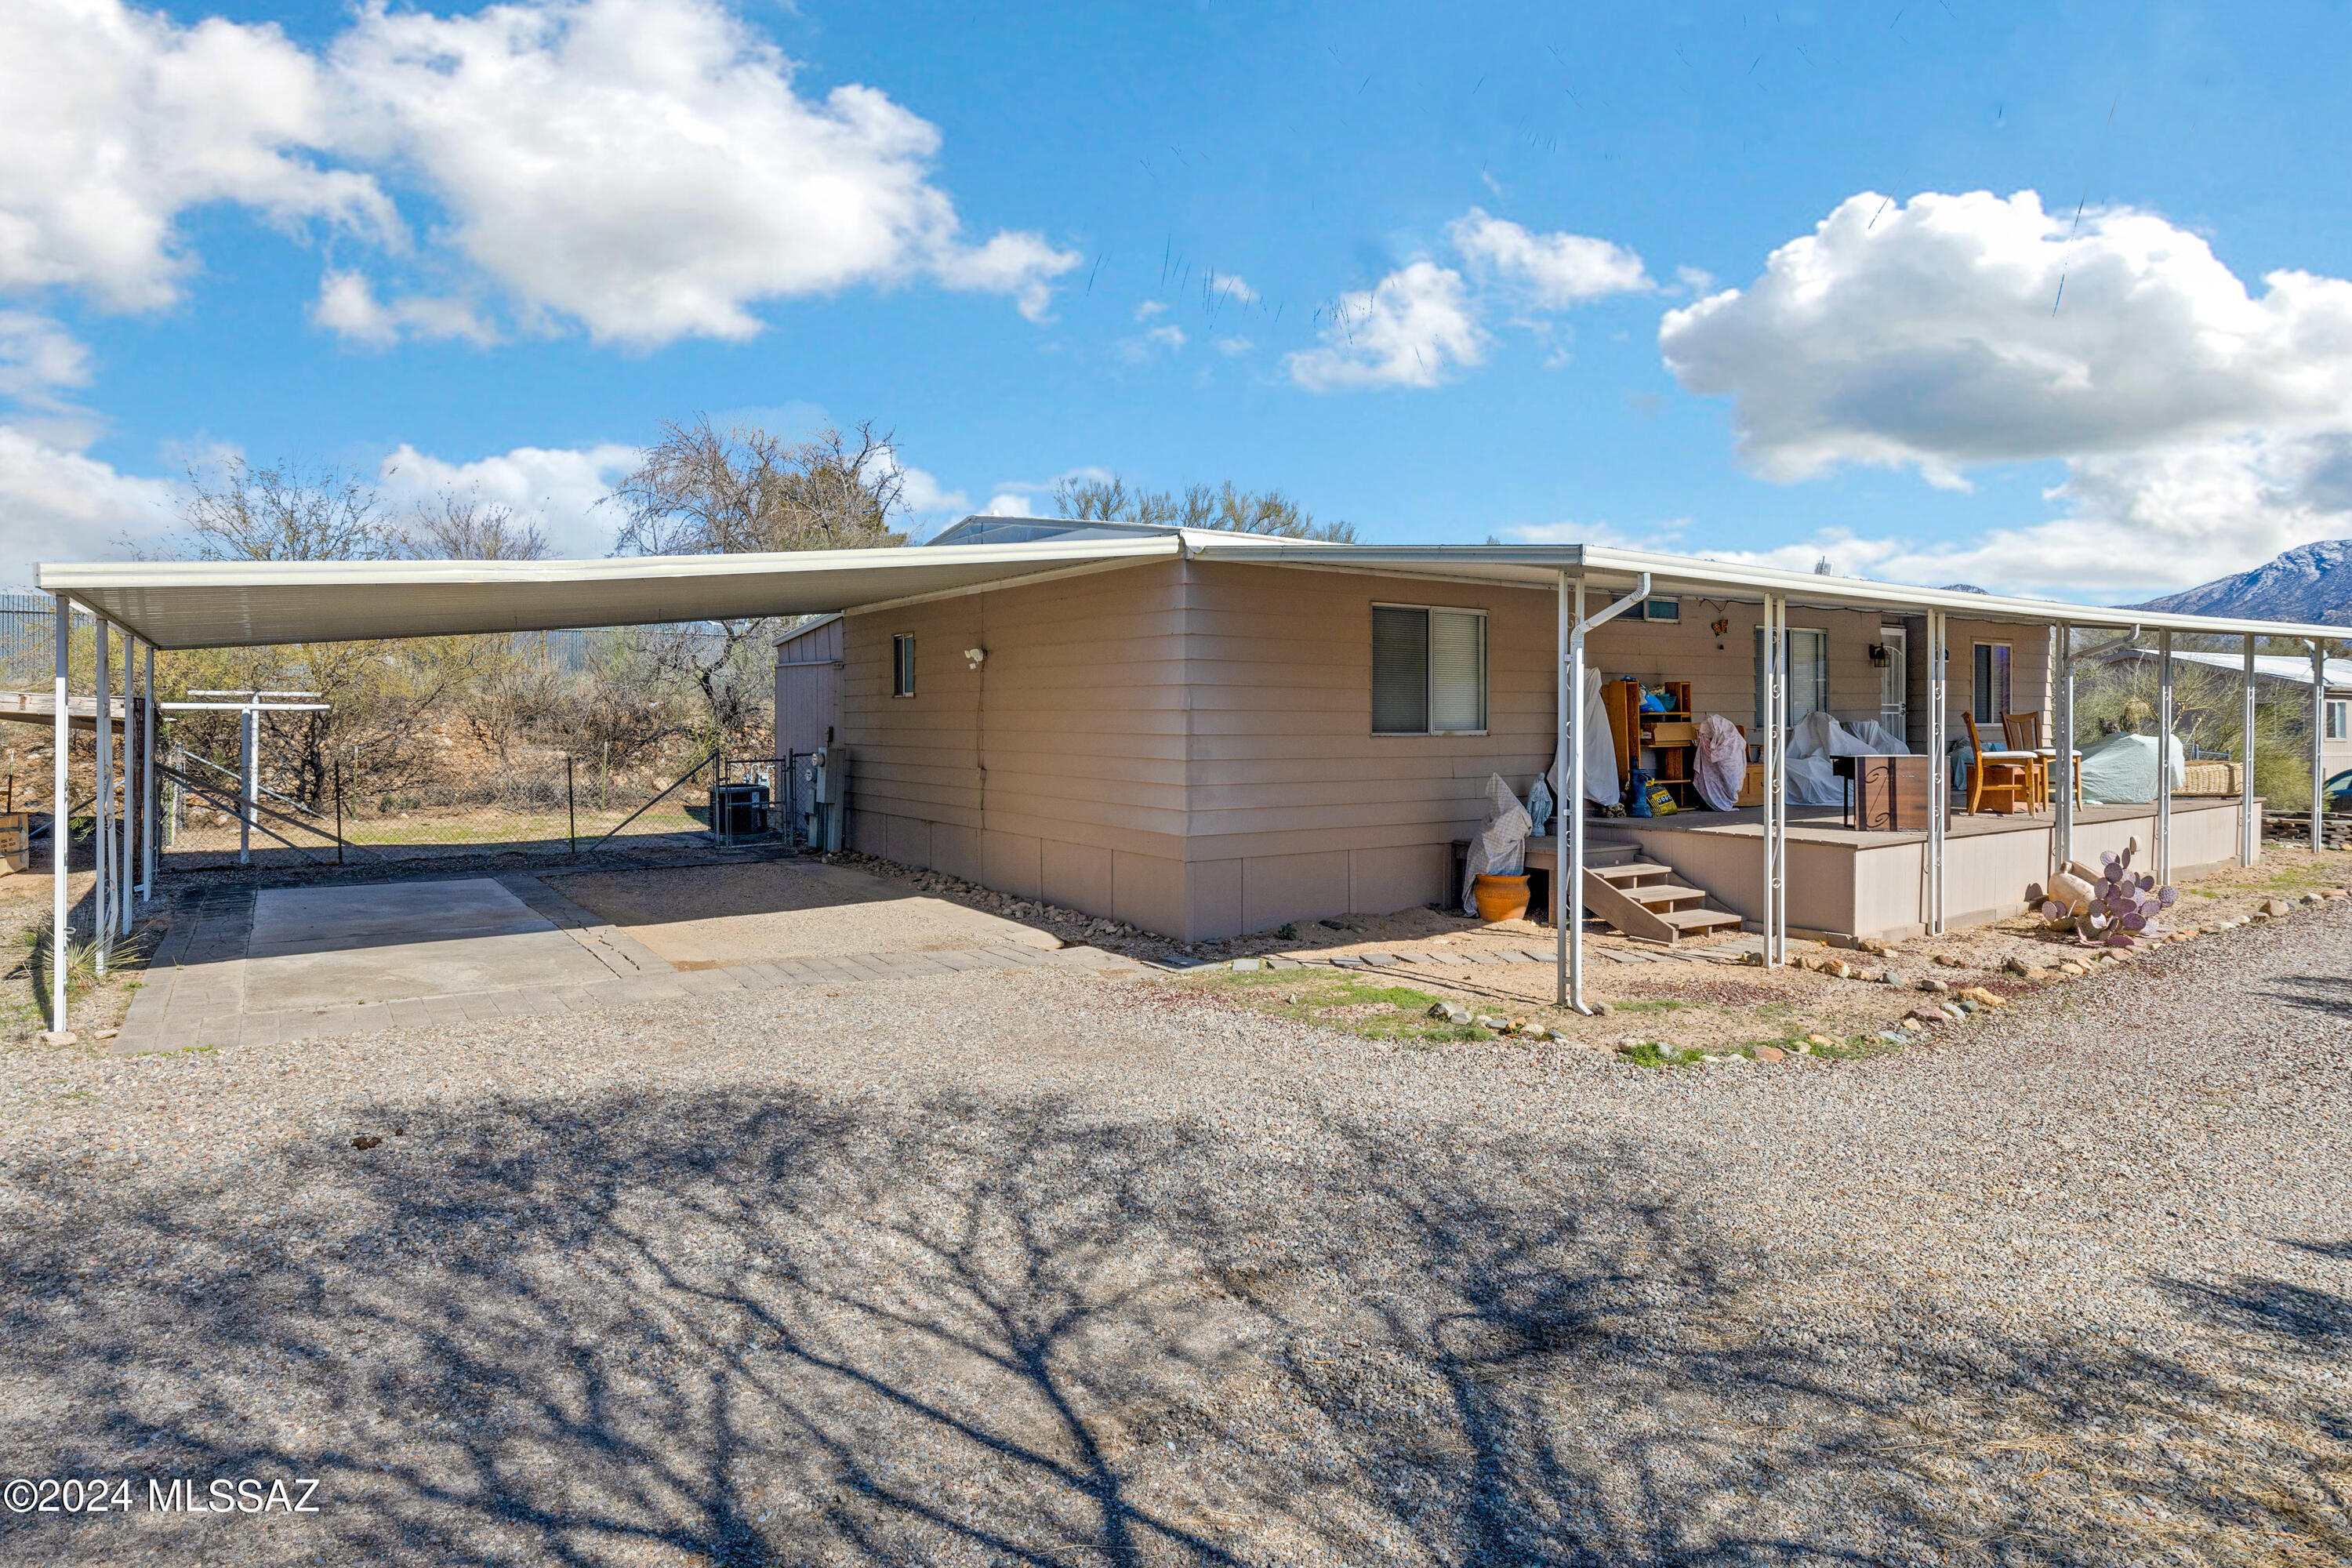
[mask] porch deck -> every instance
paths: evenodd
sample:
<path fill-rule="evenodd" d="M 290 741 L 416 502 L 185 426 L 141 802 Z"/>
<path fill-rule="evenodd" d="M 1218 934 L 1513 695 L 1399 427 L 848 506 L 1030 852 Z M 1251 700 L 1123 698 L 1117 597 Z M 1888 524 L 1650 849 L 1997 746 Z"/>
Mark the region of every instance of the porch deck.
<path fill-rule="evenodd" d="M 1789 806 L 1787 911 L 1792 934 L 1847 939 L 1914 936 L 1926 930 L 1926 832 L 1863 831 L 1843 826 L 1840 808 Z M 1588 824 L 1588 846 L 1633 846 L 1750 923 L 1760 921 L 1763 903 L 1763 809 L 1690 813 L 1663 818 L 1596 820 Z M 2028 886 L 2044 881 L 2051 873 L 2054 813 L 1952 816 L 1946 837 L 1947 927 L 1982 924 L 2021 911 Z M 2175 878 L 2233 862 L 2239 854 L 2236 799 L 2177 796 L 2172 803 L 2171 864 Z M 2074 858 L 2095 864 L 2098 854 L 2138 840 L 2138 865 L 2151 869 L 2156 807 L 2141 804 L 2084 806 L 2075 812 Z M 1549 845 L 1529 844 L 1528 865 L 1549 872 L 1553 862 Z"/>

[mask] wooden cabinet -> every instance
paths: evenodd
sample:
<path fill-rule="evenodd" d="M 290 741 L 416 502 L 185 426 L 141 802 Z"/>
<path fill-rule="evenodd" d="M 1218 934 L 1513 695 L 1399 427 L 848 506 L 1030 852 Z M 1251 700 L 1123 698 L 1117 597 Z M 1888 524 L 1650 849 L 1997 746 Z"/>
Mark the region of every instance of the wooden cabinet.
<path fill-rule="evenodd" d="M 1685 680 L 1651 683 L 1645 690 L 1665 697 L 1666 710 L 1643 709 L 1643 686 L 1634 680 L 1604 681 L 1601 690 L 1616 751 L 1620 790 L 1632 769 L 1642 768 L 1667 787 L 1681 810 L 1702 806 L 1696 786 L 1696 716 L 1691 710 L 1690 684 Z"/>

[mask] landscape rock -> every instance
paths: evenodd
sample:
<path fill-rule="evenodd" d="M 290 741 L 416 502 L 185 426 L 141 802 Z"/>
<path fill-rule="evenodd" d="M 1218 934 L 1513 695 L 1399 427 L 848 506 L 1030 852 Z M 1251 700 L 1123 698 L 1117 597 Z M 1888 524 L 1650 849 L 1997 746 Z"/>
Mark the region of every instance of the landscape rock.
<path fill-rule="evenodd" d="M 2008 1005 L 2010 1000 L 1982 987 L 1969 987 L 1958 994 L 1962 998 L 1986 1008 L 1998 1008 Z"/>
<path fill-rule="evenodd" d="M 2011 956 L 2002 966 L 2007 973 L 2022 977 L 2031 975 L 2036 967 L 2021 956 Z"/>
<path fill-rule="evenodd" d="M 1882 955 L 1890 955 L 1899 951 L 1895 943 L 1882 938 L 1865 937 L 1857 942 L 1856 946 L 1859 951 Z"/>
<path fill-rule="evenodd" d="M 1953 955 L 1946 953 L 1933 954 L 1933 963 L 1940 966 L 1958 968 L 1967 966 L 1964 961 Z"/>
<path fill-rule="evenodd" d="M 1922 1005 L 1905 1015 L 1907 1020 L 1924 1024 L 1940 1023 L 1949 1021 L 1942 1009 Z"/>
<path fill-rule="evenodd" d="M 1456 1025 L 1465 1025 L 1472 1022 L 1474 1015 L 1467 1005 L 1456 1002 L 1441 1001 L 1432 1005 L 1427 1011 L 1427 1016 Z"/>
<path fill-rule="evenodd" d="M 1891 986 L 1906 987 L 1912 984 L 1910 977 L 1890 967 L 1881 977 L 1882 983 Z"/>
<path fill-rule="evenodd" d="M 1788 1054 L 1780 1048 L 1769 1046 L 1760 1046 L 1756 1048 L 1756 1059 L 1768 1064 L 1781 1062 Z"/>
<path fill-rule="evenodd" d="M 2261 913 L 2274 918 L 2289 914 L 2294 907 L 2284 899 L 2274 897 L 2265 901 L 2261 907 Z"/>

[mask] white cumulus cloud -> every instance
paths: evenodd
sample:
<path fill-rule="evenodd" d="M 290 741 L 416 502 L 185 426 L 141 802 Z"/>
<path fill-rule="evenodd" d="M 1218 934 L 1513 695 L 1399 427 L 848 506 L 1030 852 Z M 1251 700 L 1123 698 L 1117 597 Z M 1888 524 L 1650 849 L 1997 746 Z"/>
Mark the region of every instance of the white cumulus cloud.
<path fill-rule="evenodd" d="M 1839 463 L 1913 464 L 1945 483 L 1971 463 L 2129 451 L 2263 428 L 2341 423 L 2352 400 L 2352 283 L 2295 271 L 2272 272 L 2253 295 L 2200 237 L 2149 214 L 2124 209 L 2071 216 L 2047 214 L 2032 191 L 2002 198 L 1984 193 L 1921 195 L 1900 206 L 1869 193 L 1844 202 L 1812 233 L 1779 247 L 1750 288 L 1723 291 L 1664 317 L 1659 340 L 1668 365 L 1689 391 L 1732 397 L 1742 451 L 1768 477 L 1799 479 Z"/>
<path fill-rule="evenodd" d="M 647 347 L 694 335 L 740 340 L 760 331 L 761 302 L 914 280 L 1008 296 L 1032 320 L 1048 314 L 1051 283 L 1080 258 L 1027 230 L 967 239 L 950 197 L 933 180 L 938 129 L 870 86 L 803 94 L 791 61 L 716 0 L 519 0 L 454 16 L 368 4 L 321 55 L 304 50 L 274 27 L 207 19 L 189 27 L 114 0 L 17 0 L 0 8 L 0 288 L 74 287 L 112 309 L 169 305 L 194 260 L 178 228 L 182 214 L 205 202 L 236 202 L 282 223 L 324 219 L 378 252 L 376 272 L 409 268 L 462 287 L 394 288 L 381 303 L 346 256 L 322 284 L 320 322 L 364 342 L 410 334 L 481 338 L 490 331 L 459 298 L 496 291 L 526 328 L 580 323 L 596 339 Z M 394 201 L 415 207 L 414 242 Z"/>
<path fill-rule="evenodd" d="M 324 277 L 311 314 L 314 321 L 355 342 L 376 347 L 389 346 L 404 335 L 439 339 L 459 338 L 483 345 L 496 341 L 497 333 L 468 303 L 459 300 L 411 295 L 384 301 L 378 299 L 367 276 L 354 271 L 330 270 Z"/>
<path fill-rule="evenodd" d="M 159 539 L 172 527 L 176 494 L 169 481 L 124 474 L 110 464 L 88 455 L 86 442 L 18 424 L 0 421 L 0 560 L 11 563 L 8 585 L 30 587 L 34 563 L 119 558 Z"/>
<path fill-rule="evenodd" d="M 561 558 L 593 558 L 610 553 L 623 517 L 604 501 L 614 481 L 637 463 L 641 450 L 625 444 L 607 443 L 577 448 L 525 447 L 471 461 L 449 461 L 403 444 L 381 461 L 377 489 L 392 509 L 430 503 L 446 493 L 510 508 L 520 517 L 544 528 L 551 555 Z"/>
<path fill-rule="evenodd" d="M 712 0 L 541 0 L 450 16 L 373 7 L 333 47 L 333 69 L 355 112 L 352 151 L 414 167 L 451 219 L 451 243 L 525 309 L 578 320 L 597 338 L 648 345 L 690 335 L 743 339 L 759 331 L 758 301 L 931 275 L 950 287 L 1008 293 L 1032 316 L 1044 313 L 1047 281 L 1079 260 L 1032 234 L 1001 233 L 977 247 L 964 244 L 950 198 L 929 181 L 938 130 L 872 87 L 846 84 L 815 99 L 796 90 L 793 63 Z"/>
<path fill-rule="evenodd" d="M 1506 317 L 1550 344 L 1561 333 L 1549 316 L 1608 296 L 1655 289 L 1639 255 L 1613 242 L 1566 232 L 1537 233 L 1475 206 L 1447 227 L 1447 239 L 1465 265 L 1463 270 L 1423 258 L 1388 274 L 1373 289 L 1343 295 L 1328 313 L 1318 348 L 1287 354 L 1285 363 L 1295 383 L 1314 391 L 1443 384 L 1459 369 L 1482 363 L 1492 342 L 1486 321 Z M 1556 343 L 1549 363 L 1563 362 Z"/>
<path fill-rule="evenodd" d="M 1795 481 L 1846 463 L 1914 467 L 1937 485 L 1964 487 L 1973 465 L 2056 458 L 2066 475 L 2046 496 L 2053 510 L 1965 544 L 1930 545 L 1896 537 L 1836 540 L 1839 566 L 1909 581 L 1968 581 L 2023 591 L 2096 597 L 2160 591 L 2246 568 L 2287 547 L 2352 531 L 2352 282 L 2295 270 L 2272 271 L 2252 289 L 2200 237 L 2151 213 L 2129 209 L 2051 215 L 2032 192 L 2002 196 L 1923 194 L 1904 205 L 1868 192 L 1843 203 L 1811 233 L 1780 247 L 1754 282 L 1666 313 L 1659 335 L 1666 363 L 1687 390 L 1730 398 L 1742 457 L 1766 478 Z"/>
<path fill-rule="evenodd" d="M 1313 391 L 1397 386 L 1430 387 L 1442 384 L 1455 368 L 1480 363 L 1489 341 L 1475 318 L 1460 272 L 1421 259 L 1388 275 L 1374 289 L 1344 294 L 1328 313 L 1330 320 L 1321 330 L 1322 346 L 1286 355 L 1286 365 L 1296 383 Z"/>
<path fill-rule="evenodd" d="M 142 310 L 172 304 L 194 259 L 181 245 L 176 222 L 187 209 L 217 200 L 239 203 L 282 222 L 320 217 L 392 240 L 399 228 L 390 203 L 371 174 L 323 166 L 314 154 L 330 138 L 331 88 L 318 62 L 271 25 L 245 26 L 213 17 L 188 27 L 110 0 L 7 0 L 0 21 L 0 288 L 74 287 L 110 308 Z"/>
<path fill-rule="evenodd" d="M 1617 293 L 1648 291 L 1654 288 L 1638 254 L 1608 240 L 1564 232 L 1541 235 L 1475 207 L 1450 226 L 1449 236 L 1476 277 L 1494 281 L 1520 294 L 1531 308 L 1556 310 Z"/>
<path fill-rule="evenodd" d="M 60 394 L 63 389 L 86 385 L 89 374 L 88 348 L 55 320 L 28 312 L 0 309 L 0 398 L 40 408 L 61 409 Z"/>

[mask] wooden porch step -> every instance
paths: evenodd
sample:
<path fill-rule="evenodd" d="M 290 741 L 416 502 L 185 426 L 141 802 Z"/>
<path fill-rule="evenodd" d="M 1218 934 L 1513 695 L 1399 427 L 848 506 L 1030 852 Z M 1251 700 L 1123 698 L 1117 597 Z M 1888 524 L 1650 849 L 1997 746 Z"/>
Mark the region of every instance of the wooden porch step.
<path fill-rule="evenodd" d="M 1631 900 L 1654 909 L 1661 909 L 1689 901 L 1703 901 L 1707 896 L 1703 889 L 1672 883 L 1656 883 L 1627 887 L 1621 885 L 1621 889 Z"/>
<path fill-rule="evenodd" d="M 1675 928 L 1680 936 L 1700 935 L 1721 930 L 1738 930 L 1742 923 L 1740 917 L 1725 911 L 1699 910 L 1664 911 L 1660 918 Z"/>
<path fill-rule="evenodd" d="M 1677 882 L 1671 868 L 1636 858 L 1600 866 L 1586 866 L 1583 889 L 1585 908 L 1603 919 L 1622 934 L 1672 945 L 1685 937 L 1706 936 L 1726 930 L 1738 930 L 1742 922 L 1738 915 L 1705 908 L 1706 890 Z"/>

